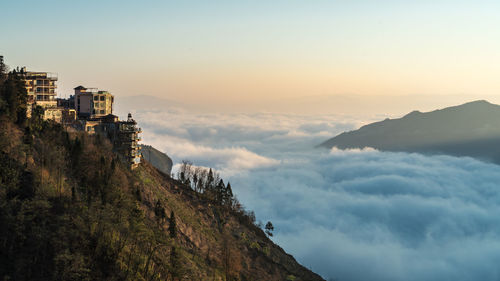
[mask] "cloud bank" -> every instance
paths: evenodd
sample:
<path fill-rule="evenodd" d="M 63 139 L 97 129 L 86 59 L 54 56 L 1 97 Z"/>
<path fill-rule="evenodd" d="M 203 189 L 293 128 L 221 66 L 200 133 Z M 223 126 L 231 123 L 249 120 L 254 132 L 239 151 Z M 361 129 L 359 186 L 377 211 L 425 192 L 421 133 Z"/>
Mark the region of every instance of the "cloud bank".
<path fill-rule="evenodd" d="M 142 139 L 144 143 L 152 145 L 158 149 L 167 153 L 177 163 L 183 160 L 189 160 L 200 166 L 209 166 L 217 169 L 227 176 L 256 168 L 279 164 L 284 155 L 282 151 L 308 150 L 332 135 L 358 127 L 361 123 L 353 118 L 342 116 L 309 116 L 265 113 L 247 114 L 193 114 L 179 108 L 168 108 L 164 110 L 135 111 L 133 115 L 143 129 Z"/>
<path fill-rule="evenodd" d="M 257 210 L 259 218 L 272 220 L 277 230 L 275 241 L 291 252 L 302 262 L 326 277 L 346 280 L 498 280 L 500 276 L 498 265 L 500 258 L 500 167 L 471 159 L 399 153 L 384 153 L 372 150 L 360 151 L 334 151 L 325 155 L 308 156 L 309 161 L 281 164 L 272 168 L 255 170 L 244 176 L 232 179 L 237 193 L 242 196 L 249 207 Z"/>
<path fill-rule="evenodd" d="M 301 116 L 263 113 L 257 114 L 192 114 L 179 110 L 170 109 L 164 112 L 154 111 L 136 112 L 135 117 L 144 129 L 144 141 L 168 153 L 176 162 L 187 158 L 197 165 L 214 167 L 221 171 L 223 177 L 230 180 L 237 196 L 248 208 L 254 210 L 259 221 L 272 221 L 276 228 L 274 240 L 303 264 L 325 277 L 348 281 L 353 280 L 500 280 L 500 166 L 485 163 L 469 158 L 381 152 L 372 149 L 344 151 L 338 150 L 327 151 L 310 148 L 335 134 L 355 128 L 369 120 L 358 120 L 341 116 Z"/>

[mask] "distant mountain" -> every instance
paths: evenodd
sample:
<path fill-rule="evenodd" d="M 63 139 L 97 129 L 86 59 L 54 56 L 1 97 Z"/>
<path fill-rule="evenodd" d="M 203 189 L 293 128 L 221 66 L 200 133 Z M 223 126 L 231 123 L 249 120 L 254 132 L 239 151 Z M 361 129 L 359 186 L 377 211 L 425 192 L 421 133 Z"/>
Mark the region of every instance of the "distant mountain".
<path fill-rule="evenodd" d="M 149 162 L 156 168 L 167 175 L 170 175 L 173 164 L 172 159 L 166 154 L 160 151 L 149 145 L 140 145 L 143 158 Z"/>
<path fill-rule="evenodd" d="M 114 113 L 120 116 L 127 116 L 128 112 L 159 110 L 163 111 L 172 108 L 186 108 L 186 105 L 183 104 L 174 100 L 159 97 L 148 95 L 138 95 L 136 96 L 124 96 L 117 99 L 115 98 L 114 108 L 113 109 Z"/>
<path fill-rule="evenodd" d="M 457 156 L 468 156 L 500 164 L 500 106 L 481 100 L 425 113 L 414 111 L 399 119 L 389 119 L 364 126 L 357 130 L 343 133 L 319 145 L 328 148 L 336 147 L 341 149 L 370 147 L 384 151 L 393 151 L 414 152 L 434 154 L 445 154 Z"/>

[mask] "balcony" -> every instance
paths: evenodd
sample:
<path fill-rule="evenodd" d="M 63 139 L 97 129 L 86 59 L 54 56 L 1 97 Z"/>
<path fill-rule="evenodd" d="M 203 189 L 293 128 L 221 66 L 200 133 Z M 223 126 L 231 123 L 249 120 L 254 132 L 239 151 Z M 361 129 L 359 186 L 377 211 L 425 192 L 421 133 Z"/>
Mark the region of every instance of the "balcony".
<path fill-rule="evenodd" d="M 131 134 L 140 133 L 137 128 L 125 128 L 121 127 L 120 129 L 120 133 L 127 134 Z"/>
<path fill-rule="evenodd" d="M 36 84 L 35 87 L 40 88 L 55 88 L 53 89 L 57 88 L 57 85 L 43 84 Z"/>

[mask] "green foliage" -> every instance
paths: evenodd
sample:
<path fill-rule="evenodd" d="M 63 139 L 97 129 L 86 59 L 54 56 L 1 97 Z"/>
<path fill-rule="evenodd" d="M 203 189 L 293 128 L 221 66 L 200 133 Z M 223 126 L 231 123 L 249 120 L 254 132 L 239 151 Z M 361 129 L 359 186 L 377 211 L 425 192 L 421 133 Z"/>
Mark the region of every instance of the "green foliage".
<path fill-rule="evenodd" d="M 174 246 L 171 247 L 170 256 L 170 275 L 173 281 L 174 280 L 178 280 L 181 278 L 183 271 L 181 258 L 179 252 L 179 250 Z"/>
<path fill-rule="evenodd" d="M 267 256 L 271 256 L 270 255 L 271 252 L 270 247 L 267 246 L 262 248 L 262 252 Z"/>
<path fill-rule="evenodd" d="M 265 226 L 265 232 L 268 236 L 272 237 L 273 235 L 274 227 L 272 223 L 273 222 L 268 221 Z"/>
<path fill-rule="evenodd" d="M 43 121 L 43 116 L 44 112 L 42 107 L 41 107 L 37 105 L 33 107 L 30 120 L 29 121 L 29 126 L 32 132 L 38 133 L 43 129 L 44 119 Z"/>
<path fill-rule="evenodd" d="M 0 280 L 165 280 L 171 269 L 165 246 L 169 245 L 167 234 L 152 226 L 152 222 L 145 217 L 143 207 L 139 205 L 134 194 L 136 183 L 130 171 L 115 159 L 109 143 L 84 134 L 70 135 L 60 126 L 51 122 L 42 122 L 40 127 L 30 126 L 25 129 L 17 129 L 12 136 L 3 132 L 9 143 L 14 143 L 18 149 L 33 150 L 27 159 L 17 157 L 18 153 L 14 150 L 0 151 Z"/>
<path fill-rule="evenodd" d="M 161 200 L 157 200 L 157 201 L 154 208 L 154 212 L 156 217 L 159 224 L 162 224 L 166 217 L 166 214 L 165 209 L 160 201 Z M 172 218 L 172 215 L 171 216 Z M 175 218 L 174 219 L 175 221 Z"/>
<path fill-rule="evenodd" d="M 26 121 L 26 94 L 21 79 L 15 71 L 7 74 L 4 65 L 0 62 L 0 280 L 208 280 L 206 273 L 213 273 L 213 278 L 222 277 L 226 280 L 248 280 L 249 273 L 240 278 L 243 264 L 239 247 L 228 229 L 236 221 L 229 218 L 231 214 L 251 228 L 247 233 L 266 236 L 255 225 L 255 214 L 244 210 L 233 195 L 230 183 L 226 185 L 216 171 L 197 168 L 191 171 L 189 162 L 179 177 L 186 186 L 169 194 L 175 199 L 166 201 L 164 179 L 144 168 L 130 171 L 112 151 L 112 145 L 107 139 L 82 133 L 68 133 L 60 124 L 43 120 L 43 108 L 33 107 L 31 118 Z M 170 215 L 168 231 L 164 231 L 163 224 L 166 219 L 164 204 L 177 212 L 183 224 L 200 231 L 209 245 L 209 251 L 202 253 L 186 245 L 188 233 L 179 238 L 176 217 L 173 210 Z M 189 198 L 198 203 L 206 203 L 217 224 L 216 228 L 203 224 L 203 217 L 178 198 Z M 269 254 L 268 248 L 258 244 L 253 235 L 248 237 L 243 231 L 242 238 L 244 244 Z M 197 272 L 193 271 L 193 266 L 202 269 Z M 223 245 L 213 245 L 219 242 Z"/>
<path fill-rule="evenodd" d="M 258 242 L 255 241 L 251 243 L 250 246 L 251 249 L 255 249 L 260 250 L 261 247 L 260 246 L 258 243 Z"/>
<path fill-rule="evenodd" d="M 206 201 L 216 207 L 212 210 L 218 219 L 219 230 L 226 220 L 223 218 L 233 214 L 238 220 L 238 222 L 250 228 L 261 238 L 267 238 L 265 233 L 260 226 L 256 225 L 256 219 L 254 211 L 247 211 L 238 201 L 233 194 L 231 184 L 224 185 L 224 181 L 216 171 L 211 169 L 207 169 L 200 167 L 194 167 L 191 162 L 184 160 L 181 164 L 177 176 L 179 182 L 192 189 L 201 200 Z"/>
<path fill-rule="evenodd" d="M 26 90 L 24 86 L 24 82 L 16 71 L 13 71 L 7 74 L 4 72 L 6 67 L 2 64 L 0 67 L 0 116 L 5 116 L 11 121 L 17 124 L 21 125 L 25 124 L 26 120 L 26 110 L 27 94 Z"/>
<path fill-rule="evenodd" d="M 226 209 L 232 209 L 235 201 L 230 183 L 226 186 L 223 180 L 217 172 L 211 169 L 207 170 L 200 167 L 193 167 L 191 162 L 187 161 L 182 161 L 177 177 L 181 183 L 193 189 L 200 197 Z"/>

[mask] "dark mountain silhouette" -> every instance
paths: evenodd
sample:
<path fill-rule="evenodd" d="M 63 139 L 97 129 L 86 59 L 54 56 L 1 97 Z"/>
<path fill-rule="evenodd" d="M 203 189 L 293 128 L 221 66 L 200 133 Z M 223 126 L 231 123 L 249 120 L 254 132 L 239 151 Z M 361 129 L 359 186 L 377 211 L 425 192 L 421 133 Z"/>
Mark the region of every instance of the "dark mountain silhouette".
<path fill-rule="evenodd" d="M 389 119 L 364 126 L 357 130 L 343 133 L 321 144 L 320 147 L 345 149 L 370 147 L 384 151 L 391 151 L 414 152 L 432 154 L 444 154 L 458 156 L 468 156 L 500 164 L 500 106 L 483 100 L 479 100 L 461 105 L 425 113 L 414 111 L 399 119 Z"/>

